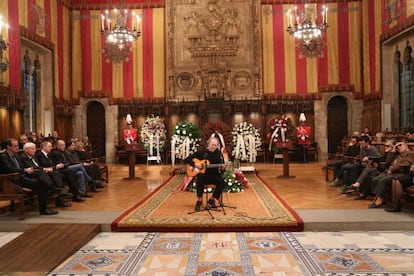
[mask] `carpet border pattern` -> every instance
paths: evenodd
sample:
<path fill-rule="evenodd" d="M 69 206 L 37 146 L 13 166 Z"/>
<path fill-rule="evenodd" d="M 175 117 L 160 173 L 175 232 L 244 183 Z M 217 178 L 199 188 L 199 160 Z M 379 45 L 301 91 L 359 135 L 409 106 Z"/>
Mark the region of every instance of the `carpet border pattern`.
<path fill-rule="evenodd" d="M 249 175 L 248 178 L 251 183 L 260 182 L 264 185 L 252 185 L 250 188 L 255 190 L 258 195 L 258 199 L 267 209 L 269 216 L 264 218 L 231 216 L 211 218 L 191 216 L 185 217 L 152 217 L 151 214 L 168 199 L 169 195 L 174 191 L 180 182 L 180 178 L 175 175 L 171 175 L 168 179 L 151 193 L 123 213 L 111 223 L 111 227 L 112 231 L 125 232 L 203 232 L 239 232 L 252 231 L 256 232 L 273 231 L 303 231 L 304 227 L 303 221 L 299 216 L 262 178 L 257 175 Z"/>

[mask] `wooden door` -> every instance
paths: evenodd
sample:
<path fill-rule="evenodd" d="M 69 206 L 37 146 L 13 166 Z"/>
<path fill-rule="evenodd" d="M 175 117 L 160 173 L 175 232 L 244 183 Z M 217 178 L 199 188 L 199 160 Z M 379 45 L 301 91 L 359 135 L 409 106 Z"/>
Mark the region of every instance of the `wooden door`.
<path fill-rule="evenodd" d="M 96 156 L 105 156 L 106 152 L 105 149 L 106 139 L 106 127 L 105 114 L 105 110 L 102 104 L 98 102 L 94 101 L 89 103 L 87 110 L 87 134 L 92 145 L 93 154 Z"/>
<path fill-rule="evenodd" d="M 347 115 L 348 111 L 346 99 L 341 96 L 336 96 L 331 99 L 328 103 L 328 137 L 328 153 L 333 154 L 337 152 L 339 146 L 342 146 L 342 140 L 347 137 L 348 124 L 347 123 Z"/>

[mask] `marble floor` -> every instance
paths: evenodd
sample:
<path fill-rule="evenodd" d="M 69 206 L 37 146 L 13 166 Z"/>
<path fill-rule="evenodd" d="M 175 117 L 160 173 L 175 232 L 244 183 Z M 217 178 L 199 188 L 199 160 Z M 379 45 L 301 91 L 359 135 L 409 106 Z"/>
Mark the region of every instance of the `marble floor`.
<path fill-rule="evenodd" d="M 102 232 L 52 271 L 48 275 L 191 275 L 414 275 L 414 232 L 391 231 L 386 232 L 371 231 L 373 232 L 266 232 L 244 233 L 155 233 L 151 232 L 125 233 Z M 0 246 L 17 237 L 20 232 L 0 233 Z"/>

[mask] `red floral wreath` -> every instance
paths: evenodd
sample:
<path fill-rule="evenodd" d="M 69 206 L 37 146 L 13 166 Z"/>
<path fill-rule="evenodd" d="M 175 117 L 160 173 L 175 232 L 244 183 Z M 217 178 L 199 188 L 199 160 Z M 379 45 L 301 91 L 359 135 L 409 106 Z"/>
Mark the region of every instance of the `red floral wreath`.
<path fill-rule="evenodd" d="M 269 144 L 269 150 L 274 149 L 277 143 L 281 143 L 285 142 L 289 143 L 294 141 L 295 137 L 294 133 L 295 127 L 291 120 L 288 116 L 284 115 L 277 115 L 274 119 L 270 121 L 268 128 L 267 140 Z"/>
<path fill-rule="evenodd" d="M 230 127 L 225 124 L 225 123 L 220 122 L 216 122 L 214 123 L 206 123 L 202 128 L 202 143 L 206 144 L 207 140 L 211 137 L 212 134 L 217 132 L 218 133 L 222 135 L 225 145 L 225 147 L 229 153 L 232 146 L 232 139 L 233 139 Z"/>

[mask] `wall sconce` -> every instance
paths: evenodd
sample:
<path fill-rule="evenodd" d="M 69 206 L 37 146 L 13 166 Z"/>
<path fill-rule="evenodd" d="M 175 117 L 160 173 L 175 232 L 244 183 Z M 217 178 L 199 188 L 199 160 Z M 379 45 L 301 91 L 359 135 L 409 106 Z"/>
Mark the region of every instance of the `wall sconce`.
<path fill-rule="evenodd" d="M 3 57 L 3 52 L 7 50 L 8 46 L 8 43 L 3 39 L 3 35 L 8 28 L 9 26 L 7 23 L 3 22 L 3 18 L 0 14 L 0 85 L 2 85 L 4 84 L 3 77 L 2 78 L 3 72 L 4 72 L 8 69 L 9 63 L 7 58 L 5 57 Z"/>

